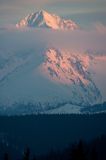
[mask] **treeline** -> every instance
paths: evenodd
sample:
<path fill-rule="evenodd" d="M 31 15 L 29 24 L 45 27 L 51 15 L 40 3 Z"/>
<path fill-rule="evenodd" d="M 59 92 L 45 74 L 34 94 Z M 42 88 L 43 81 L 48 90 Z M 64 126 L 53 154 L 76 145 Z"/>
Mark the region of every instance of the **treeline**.
<path fill-rule="evenodd" d="M 69 146 L 65 149 L 62 151 L 52 151 L 48 154 L 44 156 L 32 156 L 32 154 L 30 148 L 26 148 L 25 151 L 24 151 L 21 159 L 17 157 L 17 158 L 13 160 L 106 160 L 106 135 L 102 135 L 102 136 L 93 140 L 89 142 L 84 142 L 86 141 L 81 140 L 77 143 L 75 143 Z M 11 157 L 11 156 L 7 151 L 3 156 L 3 160 L 12 160 Z"/>
<path fill-rule="evenodd" d="M 104 103 L 93 105 L 94 106 L 83 107 L 81 110 L 82 114 L 83 112 L 86 113 L 98 113 L 96 112 L 100 113 L 98 112 L 104 112 L 105 114 L 106 110 L 106 102 L 102 102 Z"/>

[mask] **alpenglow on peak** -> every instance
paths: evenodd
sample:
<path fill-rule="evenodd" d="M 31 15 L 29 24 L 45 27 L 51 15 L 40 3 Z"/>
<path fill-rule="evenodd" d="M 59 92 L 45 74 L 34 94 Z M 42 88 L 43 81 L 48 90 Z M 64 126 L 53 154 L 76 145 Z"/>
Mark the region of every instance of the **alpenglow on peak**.
<path fill-rule="evenodd" d="M 58 29 L 67 30 L 74 30 L 78 28 L 77 24 L 71 20 L 66 20 L 54 14 L 51 14 L 43 10 L 40 10 L 40 11 L 33 13 L 30 14 L 23 19 L 20 20 L 19 23 L 16 24 L 16 27 L 19 28 L 27 27 L 38 28 L 46 28 L 55 29 L 56 31 L 56 29 L 60 30 Z"/>

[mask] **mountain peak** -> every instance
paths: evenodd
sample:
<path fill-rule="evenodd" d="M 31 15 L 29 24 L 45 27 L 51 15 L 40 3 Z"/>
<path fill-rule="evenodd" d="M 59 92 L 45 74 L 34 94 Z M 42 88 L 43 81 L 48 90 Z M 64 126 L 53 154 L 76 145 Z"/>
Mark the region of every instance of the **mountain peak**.
<path fill-rule="evenodd" d="M 16 24 L 17 29 L 18 28 L 27 27 L 40 28 L 38 27 L 43 28 L 59 29 L 66 30 L 73 30 L 78 28 L 78 26 L 71 20 L 67 20 L 63 19 L 58 16 L 57 16 L 54 14 L 48 13 L 48 12 L 44 10 L 40 10 L 40 11 L 30 14 L 26 17 L 24 19 L 20 20 L 20 22 Z"/>
<path fill-rule="evenodd" d="M 48 13 L 48 12 L 44 10 L 40 10 L 39 13 L 42 14 Z"/>

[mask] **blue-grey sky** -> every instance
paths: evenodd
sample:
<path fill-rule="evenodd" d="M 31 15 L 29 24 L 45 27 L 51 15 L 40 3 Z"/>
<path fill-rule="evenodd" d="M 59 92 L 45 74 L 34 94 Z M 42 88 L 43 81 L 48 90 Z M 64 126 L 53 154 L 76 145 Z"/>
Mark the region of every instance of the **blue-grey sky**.
<path fill-rule="evenodd" d="M 54 13 L 63 17 L 70 18 L 82 26 L 87 26 L 85 27 L 92 25 L 96 23 L 101 23 L 106 24 L 106 0 L 0 0 L 0 25 L 14 24 L 22 18 L 26 16 L 28 14 L 32 12 L 35 12 L 42 9 L 52 13 Z"/>

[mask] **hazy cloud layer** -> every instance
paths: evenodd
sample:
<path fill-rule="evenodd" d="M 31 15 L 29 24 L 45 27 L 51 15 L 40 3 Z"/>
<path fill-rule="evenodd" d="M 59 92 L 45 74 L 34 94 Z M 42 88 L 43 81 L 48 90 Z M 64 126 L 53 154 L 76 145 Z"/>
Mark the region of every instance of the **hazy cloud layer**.
<path fill-rule="evenodd" d="M 18 50 L 33 49 L 37 49 L 38 47 L 38 50 L 42 48 L 42 51 L 44 51 L 44 49 L 51 47 L 63 48 L 69 50 L 74 50 L 80 52 L 84 52 L 87 50 L 94 50 L 98 52 L 104 52 L 105 55 L 106 51 L 106 26 L 100 23 L 98 25 L 97 23 L 92 31 L 88 31 L 80 30 L 71 32 L 69 31 L 59 31 L 44 29 L 29 29 L 27 28 L 22 30 L 20 29 L 18 30 L 13 27 L 8 28 L 1 28 L 0 31 L 0 49 L 5 50 L 10 50 L 12 49 L 17 51 Z"/>

